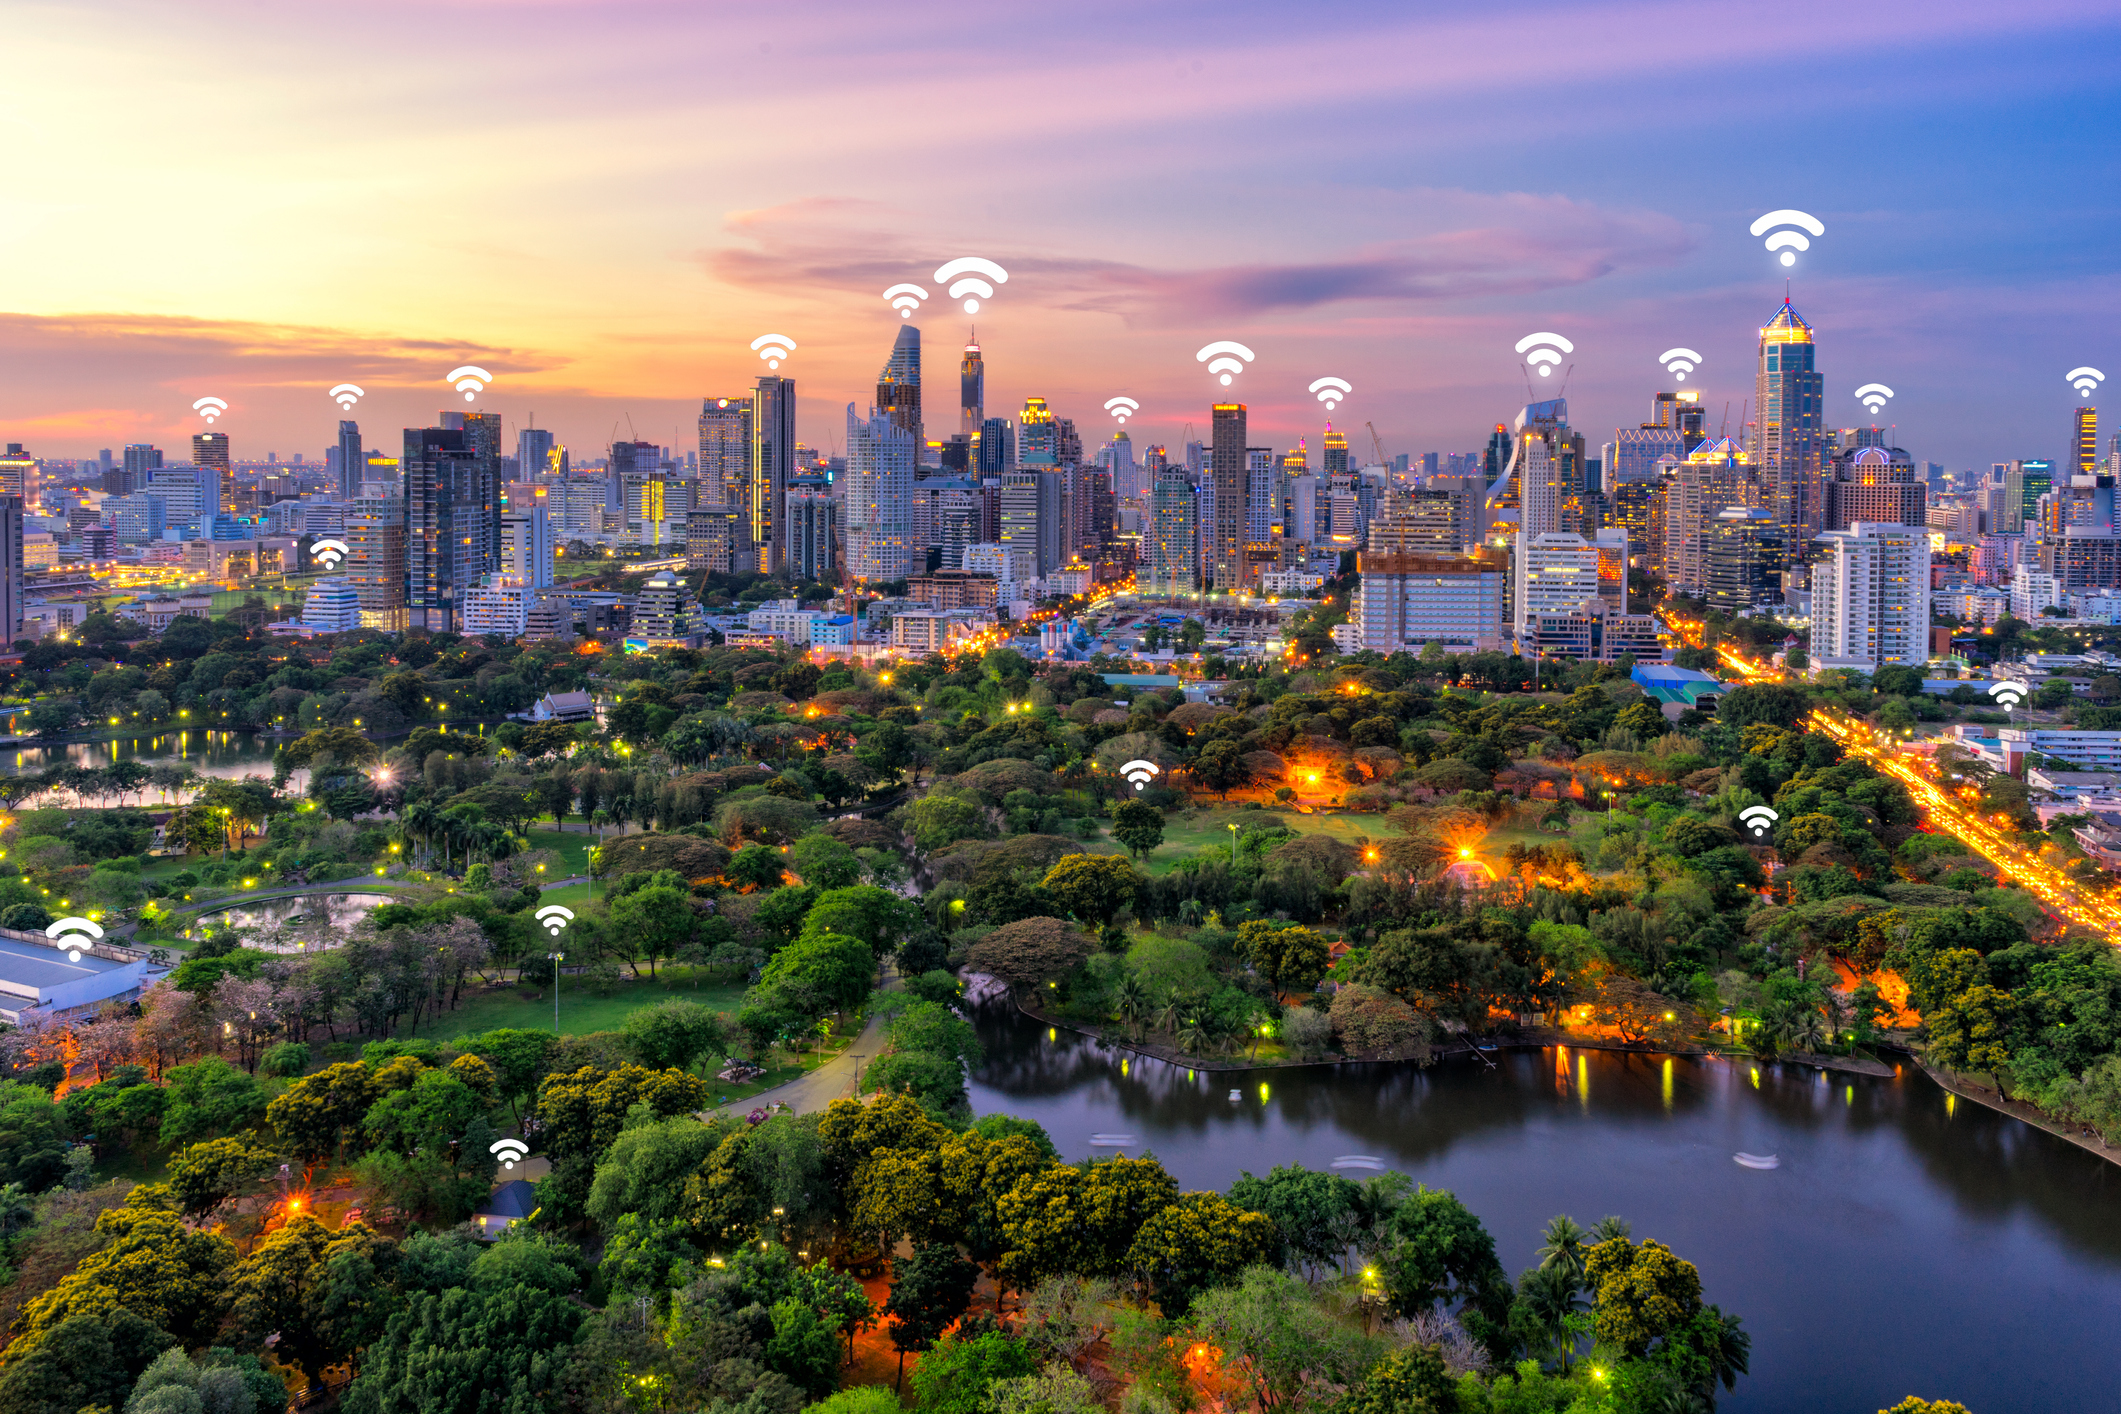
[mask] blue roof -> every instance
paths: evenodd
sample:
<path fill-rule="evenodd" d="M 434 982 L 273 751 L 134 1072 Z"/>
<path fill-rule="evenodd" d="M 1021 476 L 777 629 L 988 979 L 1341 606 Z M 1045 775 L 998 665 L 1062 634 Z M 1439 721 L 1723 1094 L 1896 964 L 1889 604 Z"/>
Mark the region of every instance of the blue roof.
<path fill-rule="evenodd" d="M 1102 674 L 1105 684 L 1114 687 L 1159 688 L 1183 686 L 1183 679 L 1173 675 L 1118 674 Z"/>
<path fill-rule="evenodd" d="M 1694 670 L 1689 670 L 1665 663 L 1640 663 L 1631 670 L 1631 679 L 1640 685 L 1648 686 L 1653 682 L 1663 686 L 1674 686 L 1686 682 L 1696 682 L 1720 684 L 1712 675 Z"/>
<path fill-rule="evenodd" d="M 478 1210 L 478 1215 L 519 1219 L 527 1217 L 539 1207 L 535 1185 L 525 1180 L 514 1180 L 502 1185 L 493 1192 L 485 1205 Z"/>

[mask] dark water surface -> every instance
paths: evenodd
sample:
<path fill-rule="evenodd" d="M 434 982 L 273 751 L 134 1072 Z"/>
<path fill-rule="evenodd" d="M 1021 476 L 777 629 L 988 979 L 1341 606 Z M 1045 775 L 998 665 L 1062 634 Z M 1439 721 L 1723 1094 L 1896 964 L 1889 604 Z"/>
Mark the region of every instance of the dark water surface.
<path fill-rule="evenodd" d="M 1190 1074 L 990 1006 L 978 1018 L 989 1059 L 971 1087 L 975 1111 L 1013 1113 L 1042 1123 L 1068 1160 L 1113 1154 L 1091 1136 L 1132 1135 L 1188 1188 L 1223 1189 L 1241 1173 L 1292 1163 L 1325 1169 L 1341 1156 L 1371 1156 L 1425 1184 L 1452 1189 L 1486 1224 L 1511 1275 L 1531 1265 L 1545 1219 L 1565 1211 L 1585 1225 L 1614 1213 L 1700 1267 L 1707 1299 L 1742 1316 L 1753 1341 L 1752 1372 L 1720 1409 L 1872 1414 L 1912 1394 L 1962 1401 L 1976 1414 L 2033 1409 L 2053 1414 L 2121 1409 L 2121 1347 L 2111 1332 L 2121 1309 L 2121 1168 L 2026 1125 L 1952 1096 L 1911 1066 L 1892 1079 L 1821 1074 L 1808 1068 L 1561 1049 L 1497 1053 L 1495 1070 L 1458 1058 L 1425 1070 L 1394 1064 Z M 1771 1172 L 1738 1165 L 1738 1152 L 1778 1158 Z"/>

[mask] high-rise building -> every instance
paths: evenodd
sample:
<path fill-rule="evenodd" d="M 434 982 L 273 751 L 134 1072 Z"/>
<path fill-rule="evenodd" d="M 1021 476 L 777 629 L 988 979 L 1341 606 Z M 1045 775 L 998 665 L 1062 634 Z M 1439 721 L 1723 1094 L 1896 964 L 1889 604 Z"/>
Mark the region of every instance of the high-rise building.
<path fill-rule="evenodd" d="M 1814 332 L 1787 300 L 1760 330 L 1750 461 L 1768 507 L 1784 525 L 1816 532 L 1826 525 L 1825 454 L 1822 375 L 1816 370 Z"/>
<path fill-rule="evenodd" d="M 149 444 L 129 444 L 122 451 L 122 471 L 131 490 L 138 491 L 148 486 L 164 465 L 164 455 L 162 450 Z M 22 495 L 20 474 L 8 471 L 8 458 L 0 458 L 0 494 Z M 10 457 L 19 449 L 19 444 L 10 444 Z"/>
<path fill-rule="evenodd" d="M 899 329 L 893 350 L 878 376 L 875 403 L 876 410 L 898 427 L 912 435 L 916 465 L 925 446 L 921 402 L 921 349 L 919 328 L 903 323 Z"/>
<path fill-rule="evenodd" d="M 391 632 L 403 631 L 405 625 L 406 559 L 405 506 L 401 497 L 361 497 L 343 503 L 343 537 L 350 547 L 343 568 L 358 597 L 362 625 Z"/>
<path fill-rule="evenodd" d="M 1768 507 L 1726 506 L 1710 524 L 1704 554 L 1707 602 L 1714 610 L 1733 617 L 1758 605 L 1781 601 L 1781 573 L 1789 564 L 1789 530 Z"/>
<path fill-rule="evenodd" d="M 555 438 L 550 430 L 528 426 L 518 431 L 518 444 L 516 454 L 518 479 L 528 481 L 556 475 L 561 471 L 557 463 Z"/>
<path fill-rule="evenodd" d="M 1504 602 L 1510 562 L 1501 550 L 1481 550 L 1467 556 L 1365 551 L 1356 556 L 1360 580 L 1353 607 L 1357 639 L 1363 649 L 1384 653 L 1409 652 L 1418 654 L 1431 642 L 1450 652 L 1493 651 L 1502 645 L 1506 624 Z"/>
<path fill-rule="evenodd" d="M 22 443 L 7 443 L 4 454 L 0 454 L 0 497 L 26 497 L 34 479 L 36 459 L 24 450 Z M 156 452 L 156 462 L 159 466 L 160 453 Z M 128 448 L 128 462 L 132 458 Z"/>
<path fill-rule="evenodd" d="M 845 501 L 847 521 L 847 562 L 849 575 L 859 583 L 893 582 L 926 567 L 916 563 L 911 510 L 917 448 L 913 432 L 880 406 L 863 419 L 850 402 L 846 411 L 846 454 Z M 778 564 L 788 561 L 784 550 Z"/>
<path fill-rule="evenodd" d="M 192 464 L 198 467 L 213 470 L 216 480 L 214 511 L 226 514 L 234 514 L 233 485 L 228 434 L 208 431 L 194 434 Z"/>
<path fill-rule="evenodd" d="M 1532 612 L 1558 612 L 1581 600 L 1564 604 L 1548 592 L 1565 577 L 1559 569 L 1535 567 L 1531 551 L 1549 536 L 1564 532 L 1565 504 L 1581 490 L 1584 438 L 1569 427 L 1566 400 L 1552 399 L 1527 405 L 1516 418 L 1511 455 L 1501 489 L 1517 501 L 1512 610 L 1512 625 L 1522 634 Z M 1582 545 L 1580 516 L 1576 530 L 1567 531 Z M 1539 557 L 1541 566 L 1554 558 L 1544 549 Z M 1491 501 L 1491 509 L 1500 509 L 1501 496 Z M 1596 595 L 1594 562 L 1591 596 Z"/>
<path fill-rule="evenodd" d="M 662 459 L 662 450 L 656 443 L 643 441 L 615 441 L 609 446 L 605 472 L 606 509 L 624 515 L 630 522 L 637 519 L 628 503 L 628 488 L 654 476 L 659 470 Z"/>
<path fill-rule="evenodd" d="M 1838 462 L 1835 480 L 1829 484 L 1829 528 L 1842 531 L 1859 522 L 1923 526 L 1926 519 L 1926 487 L 1915 479 L 1912 466 L 1896 463 L 1886 449 L 1869 446 Z"/>
<path fill-rule="evenodd" d="M 1245 515 L 1244 538 L 1247 544 L 1265 543 L 1269 538 L 1271 528 L 1278 528 L 1281 520 L 1282 478 L 1272 447 L 1251 447 L 1246 449 Z"/>
<path fill-rule="evenodd" d="M 1065 502 L 1063 476 L 1058 470 L 1028 465 L 1003 475 L 999 498 L 1000 543 L 1009 549 L 1025 551 L 1034 575 L 1042 577 L 1063 567 L 1069 559 L 1064 548 Z"/>
<path fill-rule="evenodd" d="M 1519 643 L 1529 642 L 1531 621 L 1537 614 L 1565 613 L 1600 597 L 1599 554 L 1581 534 L 1555 531 L 1527 535 L 1521 534 L 1514 549 L 1513 627 Z"/>
<path fill-rule="evenodd" d="M 688 555 L 701 567 L 728 573 L 734 557 L 740 560 L 747 546 L 741 543 L 746 522 L 735 513 L 747 504 L 752 450 L 749 398 L 704 398 L 698 424 L 697 462 L 701 484 L 697 515 L 703 512 L 713 518 L 701 524 L 719 532 L 711 549 L 692 550 L 692 522 L 688 520 Z M 728 534 L 733 525 L 739 534 Z"/>
<path fill-rule="evenodd" d="M 751 420 L 752 451 L 744 529 L 750 545 L 757 550 L 758 562 L 744 567 L 778 574 L 787 559 L 786 494 L 795 471 L 797 397 L 795 381 L 788 378 L 770 375 L 759 377 L 753 393 Z M 916 458 L 920 447 L 917 427 L 911 434 Z"/>
<path fill-rule="evenodd" d="M 1917 527 L 1858 524 L 1846 530 L 1829 532 L 1816 538 L 1826 553 L 1811 564 L 1812 623 L 1811 660 L 1817 669 L 1852 668 L 1868 674 L 1890 664 L 1921 666 L 1930 657 L 1930 542 L 1927 530 Z"/>
<path fill-rule="evenodd" d="M 1663 495 L 1664 534 L 1658 565 L 1672 594 L 1702 598 L 1707 592 L 1707 561 L 1705 555 L 1709 529 L 1723 509 L 1740 501 L 1753 470 L 1746 452 L 1728 437 L 1700 446 L 1682 462 L 1676 463 Z"/>
<path fill-rule="evenodd" d="M 19 495 L 0 496 L 0 626 L 10 647 L 21 637 L 24 612 L 24 499 Z M 13 444 L 16 451 L 20 444 Z"/>
<path fill-rule="evenodd" d="M 1628 611 L 1628 573 L 1631 541 L 1625 528 L 1616 526 L 1599 528 L 1591 538 L 1591 544 L 1597 555 L 1600 599 L 1613 611 L 1624 614 Z"/>
<path fill-rule="evenodd" d="M 1335 431 L 1329 422 L 1326 427 L 1322 441 L 1322 458 L 1321 473 L 1327 477 L 1348 474 L 1350 470 L 1348 445 L 1346 435 Z"/>
<path fill-rule="evenodd" d="M 1246 498 L 1247 450 L 1246 446 L 1247 408 L 1242 404 L 1214 404 L 1211 410 L 1210 475 L 1214 498 L 1211 557 L 1202 567 L 1204 577 L 1225 594 L 1237 591 L 1242 583 Z"/>
<path fill-rule="evenodd" d="M 520 580 L 532 589 L 550 588 L 554 579 L 555 550 L 547 506 L 539 505 L 502 516 L 499 573 Z"/>
<path fill-rule="evenodd" d="M 339 499 L 349 501 L 359 496 L 361 483 L 366 474 L 366 457 L 358 422 L 351 420 L 341 420 L 338 425 L 338 437 L 335 449 L 338 475 L 337 483 Z"/>
<path fill-rule="evenodd" d="M 1463 546 L 1462 503 L 1458 495 L 1446 489 L 1422 489 L 1391 498 L 1368 524 L 1364 549 L 1371 554 L 1398 553 L 1452 556 L 1461 552 Z"/>
<path fill-rule="evenodd" d="M 984 367 L 981 349 L 976 341 L 976 328 L 968 339 L 961 364 L 961 404 L 960 433 L 968 438 L 977 438 L 981 432 L 985 421 L 984 406 Z"/>
<path fill-rule="evenodd" d="M 1150 594 L 1180 595 L 1194 593 L 1199 579 L 1195 492 L 1187 474 L 1181 467 L 1166 467 L 1158 476 L 1151 493 L 1151 522 L 1146 587 Z"/>
<path fill-rule="evenodd" d="M 406 545 L 405 598 L 408 626 L 441 633 L 458 630 L 461 596 L 489 572 L 486 523 L 491 502 L 480 494 L 491 474 L 483 471 L 473 433 L 461 427 L 405 429 L 402 467 Z"/>
<path fill-rule="evenodd" d="M 1126 501 L 1139 500 L 1140 488 L 1132 443 L 1126 431 L 1122 428 L 1113 433 L 1111 439 L 1098 454 L 1099 463 L 1111 473 L 1115 495 Z"/>
<path fill-rule="evenodd" d="M 786 502 L 788 530 L 787 574 L 792 582 L 828 581 L 838 565 L 837 513 L 840 506 L 824 481 L 801 476 L 790 484 Z"/>
<path fill-rule="evenodd" d="M 1007 419 L 987 418 L 982 421 L 976 453 L 977 479 L 999 483 L 1001 475 L 1017 466 L 1015 429 Z"/>
<path fill-rule="evenodd" d="M 1044 398 L 1031 397 L 1026 400 L 1017 424 L 1016 455 L 1015 465 L 1024 469 L 1057 467 L 1060 463 L 1057 441 L 1058 431 L 1056 421 Z"/>
<path fill-rule="evenodd" d="M 2074 410 L 2074 425 L 2072 443 L 2072 454 L 2069 460 L 2073 475 L 2086 476 L 2095 474 L 2097 470 L 2097 412 L 2095 406 L 2081 405 Z"/>
<path fill-rule="evenodd" d="M 2054 463 L 2043 459 L 2025 459 L 2014 463 L 2015 477 L 2018 487 L 2017 510 L 2020 530 L 2027 522 L 2037 522 L 2037 509 L 2041 498 L 2049 494 L 2054 485 Z"/>

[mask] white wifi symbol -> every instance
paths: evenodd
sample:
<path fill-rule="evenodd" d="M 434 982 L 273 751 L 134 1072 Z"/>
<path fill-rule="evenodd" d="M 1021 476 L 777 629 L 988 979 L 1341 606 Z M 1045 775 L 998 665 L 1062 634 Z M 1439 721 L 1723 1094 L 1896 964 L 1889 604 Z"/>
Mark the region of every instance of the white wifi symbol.
<path fill-rule="evenodd" d="M 1894 391 L 1881 383 L 1869 383 L 1858 388 L 1854 395 L 1875 415 L 1880 411 L 1888 400 L 1895 396 Z"/>
<path fill-rule="evenodd" d="M 1338 401 L 1352 392 L 1352 386 L 1345 380 L 1335 377 L 1323 377 L 1309 385 L 1309 389 L 1328 410 L 1335 408 Z"/>
<path fill-rule="evenodd" d="M 1197 352 L 1195 361 L 1207 363 L 1209 371 L 1219 375 L 1222 386 L 1229 386 L 1234 375 L 1243 371 L 1246 364 L 1254 360 L 1255 354 L 1247 347 L 1233 341 L 1224 340 L 1210 343 Z"/>
<path fill-rule="evenodd" d="M 2070 371 L 2066 376 L 2071 385 L 2079 391 L 2081 396 L 2088 399 L 2104 379 L 2106 375 L 2098 369 L 2088 366 L 2081 366 Z"/>
<path fill-rule="evenodd" d="M 311 552 L 318 562 L 328 569 L 334 568 L 347 556 L 350 547 L 343 541 L 331 537 L 314 542 Z"/>
<path fill-rule="evenodd" d="M 768 365 L 769 369 L 778 369 L 781 360 L 791 354 L 797 347 L 796 342 L 787 336 L 778 334 L 767 334 L 754 339 L 750 345 Z"/>
<path fill-rule="evenodd" d="M 881 296 L 900 312 L 902 318 L 910 318 L 911 313 L 918 309 L 922 301 L 929 297 L 929 292 L 920 286 L 909 283 L 900 283 L 886 289 Z"/>
<path fill-rule="evenodd" d="M 332 388 L 328 395 L 338 402 L 343 409 L 351 410 L 357 401 L 366 394 L 360 386 L 349 383 L 343 383 Z"/>
<path fill-rule="evenodd" d="M 197 399 L 193 405 L 195 411 L 200 412 L 210 426 L 219 414 L 226 411 L 228 406 L 225 400 L 212 396 Z"/>
<path fill-rule="evenodd" d="M 1675 347 L 1660 355 L 1658 360 L 1674 377 L 1676 381 L 1684 381 L 1687 373 L 1693 371 L 1703 360 L 1703 355 L 1687 347 Z"/>
<path fill-rule="evenodd" d="M 82 917 L 70 916 L 56 920 L 44 929 L 48 937 L 57 945 L 67 947 L 69 962 L 80 962 L 84 946 L 89 946 L 103 937 L 104 931 L 97 923 Z"/>
<path fill-rule="evenodd" d="M 2026 682 L 2014 680 L 2004 680 L 1992 684 L 1988 690 L 1989 695 L 1996 701 L 2007 708 L 2014 708 L 2030 694 L 2030 687 Z"/>
<path fill-rule="evenodd" d="M 1138 792 L 1159 773 L 1160 768 L 1155 764 L 1146 760 L 1137 759 L 1125 763 L 1121 768 L 1121 775 L 1133 784 L 1134 789 Z"/>
<path fill-rule="evenodd" d="M 993 284 L 1005 284 L 1009 277 L 1005 269 L 994 261 L 977 257 L 961 257 L 947 262 L 937 269 L 933 278 L 938 284 L 947 285 L 950 297 L 957 298 L 973 295 L 991 298 L 995 292 Z M 979 312 L 978 298 L 964 298 L 963 308 L 968 314 Z"/>
<path fill-rule="evenodd" d="M 1119 423 L 1124 424 L 1129 415 L 1138 411 L 1140 403 L 1129 397 L 1119 396 L 1107 400 L 1104 405 L 1105 409 L 1113 415 Z"/>
<path fill-rule="evenodd" d="M 1561 365 L 1563 353 L 1573 353 L 1574 345 L 1563 336 L 1550 332 L 1539 332 L 1527 336 L 1516 343 L 1515 350 L 1526 357 L 1526 361 L 1539 369 L 1540 376 L 1545 377 L 1550 375 L 1554 367 Z"/>
<path fill-rule="evenodd" d="M 1765 837 L 1773 825 L 1779 818 L 1777 812 L 1764 805 L 1754 805 L 1740 812 L 1738 817 L 1749 829 L 1756 839 Z"/>
<path fill-rule="evenodd" d="M 501 1159 L 504 1168 L 513 1169 L 519 1161 L 527 1157 L 529 1151 L 528 1146 L 518 1139 L 504 1138 L 494 1142 L 490 1147 L 490 1152 Z"/>
<path fill-rule="evenodd" d="M 492 374 L 480 367 L 466 365 L 454 370 L 444 379 L 465 395 L 465 401 L 473 402 L 480 391 L 494 379 Z"/>
<path fill-rule="evenodd" d="M 1759 217 L 1750 227 L 1751 234 L 1758 237 L 1774 228 L 1791 226 L 1800 227 L 1814 237 L 1823 236 L 1824 224 L 1808 213 L 1792 209 L 1779 209 Z M 1786 267 L 1794 265 L 1797 251 L 1807 250 L 1811 241 L 1799 230 L 1777 230 L 1763 243 L 1769 252 L 1781 251 L 1780 263 Z"/>
<path fill-rule="evenodd" d="M 556 937 L 576 916 L 572 911 L 562 905 L 546 905 L 537 910 L 534 916 L 539 923 L 546 927 L 551 936 Z"/>

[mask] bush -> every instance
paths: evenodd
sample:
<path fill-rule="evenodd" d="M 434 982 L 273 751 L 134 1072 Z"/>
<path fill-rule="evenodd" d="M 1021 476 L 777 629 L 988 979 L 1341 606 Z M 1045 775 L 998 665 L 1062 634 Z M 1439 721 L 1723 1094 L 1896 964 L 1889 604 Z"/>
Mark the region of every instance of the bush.
<path fill-rule="evenodd" d="M 1328 1015 L 1305 1007 L 1289 1010 L 1281 1025 L 1281 1038 L 1285 1046 L 1303 1059 L 1314 1060 L 1322 1056 L 1329 1047 L 1333 1031 L 1333 1022 Z"/>
<path fill-rule="evenodd" d="M 260 1072 L 270 1077 L 283 1078 L 297 1078 L 308 1069 L 312 1058 L 308 1044 L 297 1042 L 282 1042 L 267 1048 L 260 1057 L 258 1067 Z"/>
<path fill-rule="evenodd" d="M 1332 1028 L 1342 1039 L 1344 1050 L 1351 1053 L 1366 1053 L 1395 1048 L 1426 1037 L 1427 1024 L 1409 1005 L 1390 994 L 1360 985 L 1346 985 L 1336 995 L 1329 1015 Z"/>

